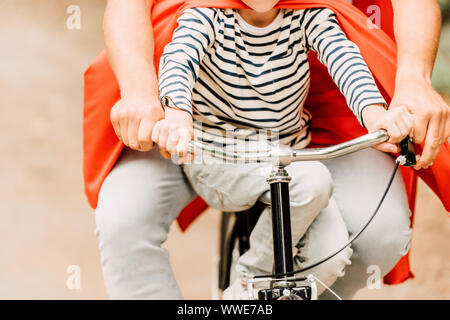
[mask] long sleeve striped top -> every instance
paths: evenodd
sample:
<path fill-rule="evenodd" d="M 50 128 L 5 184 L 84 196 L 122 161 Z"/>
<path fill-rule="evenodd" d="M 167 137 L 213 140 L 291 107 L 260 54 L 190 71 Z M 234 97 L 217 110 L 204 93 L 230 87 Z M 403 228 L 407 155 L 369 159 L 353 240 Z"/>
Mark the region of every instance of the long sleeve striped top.
<path fill-rule="evenodd" d="M 361 113 L 366 106 L 374 104 L 385 104 L 371 73 L 355 44 L 349 41 L 339 25 L 335 14 L 329 9 L 319 8 L 303 10 L 280 10 L 278 15 L 269 26 L 261 28 L 250 25 L 233 9 L 195 8 L 184 11 L 180 17 L 172 40 L 165 48 L 161 60 L 159 74 L 160 96 L 175 107 L 192 114 L 194 121 L 194 135 L 197 140 L 226 146 L 238 138 L 251 139 L 263 131 L 265 136 L 279 138 L 281 143 L 301 148 L 306 146 L 310 140 L 309 124 L 312 118 L 303 107 L 309 88 L 310 77 L 307 56 L 310 50 L 317 52 L 319 60 L 327 67 L 331 76 L 345 97 L 348 105 L 362 124 Z M 331 104 L 329 112 L 334 112 Z"/>

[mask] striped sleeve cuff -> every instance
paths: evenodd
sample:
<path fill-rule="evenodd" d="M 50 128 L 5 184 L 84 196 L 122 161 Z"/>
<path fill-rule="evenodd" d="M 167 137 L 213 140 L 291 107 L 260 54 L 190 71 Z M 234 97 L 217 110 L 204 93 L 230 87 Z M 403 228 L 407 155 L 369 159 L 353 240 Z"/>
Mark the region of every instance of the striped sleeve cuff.
<path fill-rule="evenodd" d="M 172 98 L 171 98 L 168 96 L 162 96 L 161 99 L 161 104 L 164 109 L 167 107 L 170 108 L 179 110 L 184 111 L 188 113 L 192 116 L 193 115 L 192 108 L 188 105 L 185 103 L 175 103 Z"/>
<path fill-rule="evenodd" d="M 379 105 L 383 106 L 386 110 L 388 109 L 388 105 L 385 100 L 381 95 L 380 97 L 372 98 L 367 100 L 363 103 L 361 103 L 358 107 L 359 112 L 357 116 L 358 120 L 363 127 L 366 128 L 366 127 L 363 120 L 362 113 L 365 108 L 369 106 L 378 105 Z"/>

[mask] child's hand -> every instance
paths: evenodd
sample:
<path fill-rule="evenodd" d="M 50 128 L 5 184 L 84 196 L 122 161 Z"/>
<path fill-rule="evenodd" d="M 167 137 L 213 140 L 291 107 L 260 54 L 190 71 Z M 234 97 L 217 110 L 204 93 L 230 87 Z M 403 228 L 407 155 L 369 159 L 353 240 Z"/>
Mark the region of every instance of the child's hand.
<path fill-rule="evenodd" d="M 180 164 L 184 162 L 192 160 L 192 156 L 188 151 L 189 142 L 193 139 L 193 123 L 192 116 L 187 112 L 167 107 L 165 110 L 165 118 L 156 123 L 153 129 L 152 136 L 152 140 L 159 145 L 160 150 L 166 151 L 172 155 L 180 156 L 179 163 Z"/>
<path fill-rule="evenodd" d="M 381 143 L 374 148 L 384 152 L 398 153 L 400 150 L 399 143 L 406 137 L 412 134 L 413 122 L 413 117 L 405 107 L 398 107 L 394 109 L 386 110 L 380 105 L 375 105 L 364 108 L 362 115 L 363 121 L 369 132 L 373 132 L 382 129 L 386 130 L 390 138 L 386 143 Z"/>

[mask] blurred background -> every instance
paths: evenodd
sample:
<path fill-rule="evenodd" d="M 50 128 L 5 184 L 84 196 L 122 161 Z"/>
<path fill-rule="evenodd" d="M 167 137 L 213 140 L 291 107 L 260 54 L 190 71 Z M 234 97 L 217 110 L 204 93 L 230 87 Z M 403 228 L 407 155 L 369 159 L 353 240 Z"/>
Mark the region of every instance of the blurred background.
<path fill-rule="evenodd" d="M 105 2 L 101 0 L 0 0 L 0 152 L 0 299 L 107 299 L 105 291 L 94 229 L 94 215 L 84 196 L 82 178 L 82 124 L 83 72 L 103 46 L 101 24 Z M 399 286 L 384 286 L 379 290 L 364 289 L 356 296 L 360 299 L 450 299 L 450 224 L 445 210 L 428 188 L 420 183 L 411 258 L 415 278 Z M 211 276 L 217 252 L 219 213 L 209 209 L 183 234 L 173 224 L 166 247 L 170 250 L 172 264 L 185 298 L 196 299 L 209 299 L 211 295 Z M 450 0 L 441 1 L 445 20 L 433 84 L 450 101 Z M 70 30 L 65 26 L 69 15 L 66 11 L 71 4 L 81 8 L 81 30 Z M 70 284 L 70 266 L 78 266 L 81 273 L 80 289 L 72 290 Z"/>

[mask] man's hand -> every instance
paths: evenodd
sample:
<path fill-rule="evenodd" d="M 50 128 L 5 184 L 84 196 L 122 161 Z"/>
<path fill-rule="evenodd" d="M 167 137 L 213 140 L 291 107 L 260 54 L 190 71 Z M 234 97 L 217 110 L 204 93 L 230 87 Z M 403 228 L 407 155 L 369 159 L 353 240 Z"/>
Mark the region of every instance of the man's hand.
<path fill-rule="evenodd" d="M 154 57 L 153 31 L 150 16 L 153 0 L 137 0 L 133 1 L 115 0 L 108 0 L 104 18 L 104 32 L 105 42 L 110 64 L 119 83 L 122 99 L 111 109 L 110 118 L 116 134 L 125 145 L 135 150 L 146 151 L 152 149 L 153 145 L 151 138 L 151 133 L 156 122 L 165 117 L 159 99 L 158 81 L 153 63 Z"/>
<path fill-rule="evenodd" d="M 117 136 L 124 144 L 132 149 L 140 151 L 150 151 L 153 147 L 153 142 L 151 138 L 152 132 L 155 125 L 158 121 L 164 118 L 164 111 L 161 106 L 159 99 L 157 97 L 146 99 L 136 98 L 122 98 L 112 109 L 110 115 L 111 122 Z"/>
<path fill-rule="evenodd" d="M 193 120 L 191 115 L 184 111 L 167 107 L 165 108 L 165 118 L 156 123 L 153 129 L 152 136 L 152 140 L 159 145 L 159 147 L 162 152 L 166 152 L 172 155 L 176 155 L 180 157 L 179 164 L 193 160 L 192 157 L 188 150 L 189 144 L 193 137 Z"/>
<path fill-rule="evenodd" d="M 424 150 L 414 169 L 427 168 L 436 157 L 441 146 L 450 136 L 449 107 L 439 95 L 431 86 L 431 77 L 440 38 L 441 22 L 441 11 L 437 0 L 392 0 L 394 15 L 394 30 L 398 49 L 397 66 L 397 71 L 394 96 L 390 108 L 406 107 L 414 118 L 413 138 L 415 142 L 420 144 L 424 143 Z"/>
<path fill-rule="evenodd" d="M 365 125 L 369 132 L 373 132 L 382 129 L 386 130 L 389 136 L 389 140 L 376 146 L 375 148 L 384 152 L 399 153 L 400 149 L 398 144 L 406 137 L 410 134 L 413 127 L 413 118 L 409 113 L 405 107 L 399 107 L 395 109 L 385 110 L 383 106 L 379 105 L 366 106 L 361 114 Z"/>
<path fill-rule="evenodd" d="M 450 136 L 450 107 L 444 100 L 432 87 L 430 82 L 417 80 L 410 76 L 409 79 L 397 80 L 396 90 L 390 108 L 394 110 L 398 108 L 406 107 L 409 112 L 414 116 L 414 121 L 413 134 L 414 142 L 420 144 L 424 143 L 424 147 L 422 155 L 418 156 L 418 160 L 415 169 L 428 168 L 436 157 L 442 144 L 445 143 Z"/>

